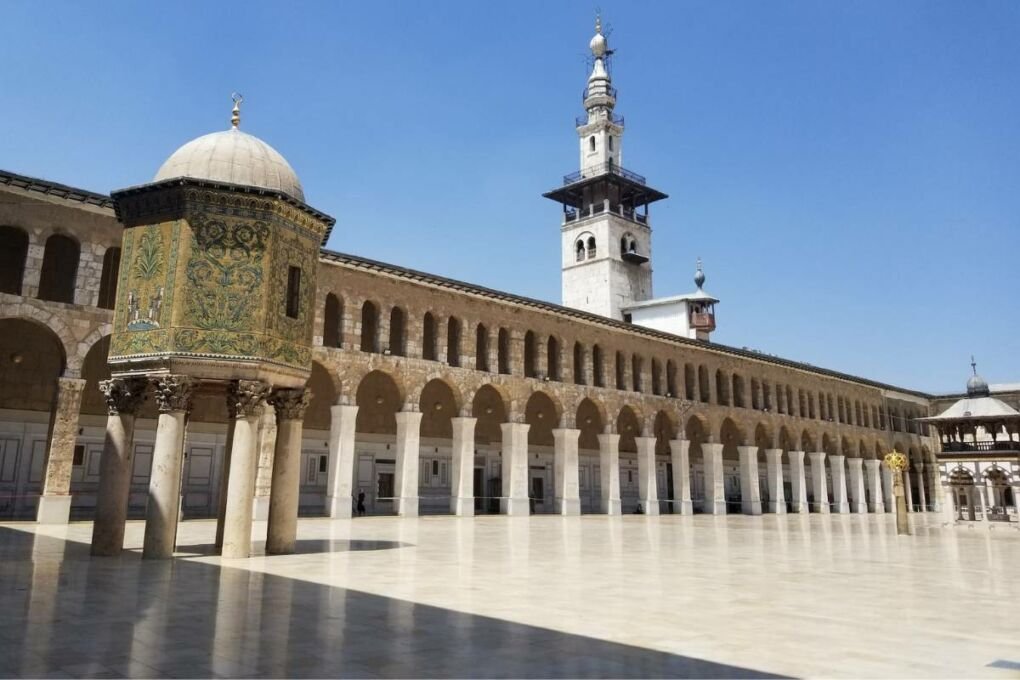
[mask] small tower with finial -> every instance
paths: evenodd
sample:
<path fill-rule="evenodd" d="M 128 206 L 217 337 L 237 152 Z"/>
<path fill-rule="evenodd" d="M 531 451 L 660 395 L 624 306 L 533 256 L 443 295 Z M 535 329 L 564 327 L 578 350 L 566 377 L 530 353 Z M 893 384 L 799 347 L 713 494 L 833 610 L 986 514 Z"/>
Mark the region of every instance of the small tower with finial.
<path fill-rule="evenodd" d="M 639 302 L 623 308 L 624 319 L 634 324 L 692 339 L 706 342 L 710 342 L 710 334 L 716 329 L 716 322 L 714 306 L 719 300 L 706 293 L 703 288 L 706 279 L 701 260 L 698 257 L 694 279 L 697 288 L 694 293 L 660 298 Z"/>

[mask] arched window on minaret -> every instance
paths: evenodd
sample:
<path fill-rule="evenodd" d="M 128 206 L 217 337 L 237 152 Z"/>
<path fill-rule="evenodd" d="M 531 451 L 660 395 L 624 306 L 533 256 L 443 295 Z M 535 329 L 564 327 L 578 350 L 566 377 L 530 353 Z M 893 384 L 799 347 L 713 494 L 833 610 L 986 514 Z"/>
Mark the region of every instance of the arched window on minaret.
<path fill-rule="evenodd" d="M 585 246 L 582 240 L 578 240 L 576 244 L 576 262 L 582 262 L 585 258 Z"/>
<path fill-rule="evenodd" d="M 589 150 L 593 152 L 596 150 L 596 138 L 593 134 L 589 138 Z"/>
<path fill-rule="evenodd" d="M 596 241 L 593 235 L 587 239 L 587 258 L 590 259 L 594 258 L 596 255 Z"/>

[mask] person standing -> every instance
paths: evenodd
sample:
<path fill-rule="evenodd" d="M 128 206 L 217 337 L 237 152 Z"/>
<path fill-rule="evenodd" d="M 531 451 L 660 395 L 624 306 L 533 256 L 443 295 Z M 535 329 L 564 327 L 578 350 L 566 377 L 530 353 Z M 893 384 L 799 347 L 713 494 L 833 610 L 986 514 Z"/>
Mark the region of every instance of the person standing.
<path fill-rule="evenodd" d="M 358 517 L 366 515 L 365 502 L 365 493 L 363 489 L 359 488 L 357 499 L 357 504 L 356 508 Z"/>

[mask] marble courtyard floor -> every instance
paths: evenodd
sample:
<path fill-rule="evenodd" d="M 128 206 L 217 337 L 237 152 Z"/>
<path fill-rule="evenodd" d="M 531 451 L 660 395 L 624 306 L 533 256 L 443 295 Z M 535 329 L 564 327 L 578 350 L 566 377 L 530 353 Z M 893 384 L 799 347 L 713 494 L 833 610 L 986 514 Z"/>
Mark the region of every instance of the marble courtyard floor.
<path fill-rule="evenodd" d="M 0 524 L 0 676 L 185 677 L 395 677 L 418 676 L 491 677 L 683 677 L 1017 677 L 1020 673 L 1020 610 L 1017 606 L 1020 531 L 938 527 L 938 516 L 915 516 L 916 536 L 896 537 L 891 515 L 768 516 L 535 517 L 301 519 L 298 554 L 227 561 L 211 555 L 214 521 L 189 521 L 180 525 L 178 558 L 161 563 L 140 560 L 142 523 L 128 523 L 128 551 L 120 558 L 89 558 L 90 523 L 44 528 L 30 523 Z"/>

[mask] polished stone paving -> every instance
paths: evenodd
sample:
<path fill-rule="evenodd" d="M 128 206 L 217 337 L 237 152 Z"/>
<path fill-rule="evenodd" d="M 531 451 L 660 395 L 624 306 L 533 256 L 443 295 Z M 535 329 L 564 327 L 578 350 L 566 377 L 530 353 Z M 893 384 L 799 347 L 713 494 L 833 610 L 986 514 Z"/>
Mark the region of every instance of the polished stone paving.
<path fill-rule="evenodd" d="M 891 516 L 535 517 L 302 519 L 297 554 L 224 561 L 212 554 L 213 521 L 190 521 L 180 525 L 178 558 L 158 563 L 139 559 L 143 523 L 129 522 L 126 553 L 120 558 L 89 558 L 90 523 L 48 528 L 26 523 L 0 524 L 0 677 L 97 677 L 692 677 L 1019 677 L 1020 609 L 1017 605 L 1020 531 L 939 527 L 937 516 L 914 516 L 916 536 L 896 537 Z"/>

